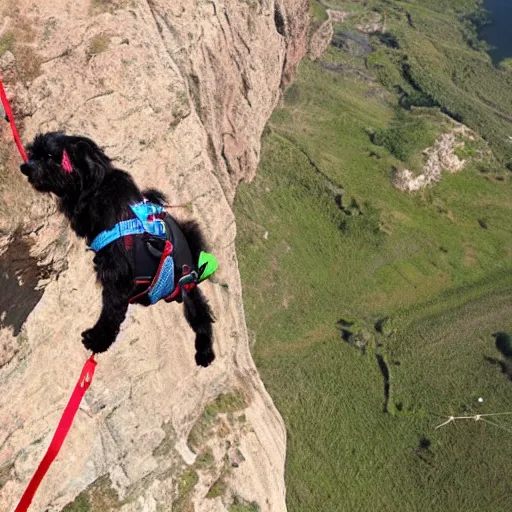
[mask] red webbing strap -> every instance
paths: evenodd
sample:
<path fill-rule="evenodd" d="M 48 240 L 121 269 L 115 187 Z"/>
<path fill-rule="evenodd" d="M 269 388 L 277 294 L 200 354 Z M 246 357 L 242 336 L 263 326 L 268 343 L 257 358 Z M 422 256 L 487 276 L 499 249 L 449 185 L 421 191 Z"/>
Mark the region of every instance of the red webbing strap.
<path fill-rule="evenodd" d="M 22 158 L 25 163 L 28 159 L 24 148 L 22 144 L 14 121 L 14 117 L 8 100 L 3 86 L 1 75 L 0 76 L 0 98 L 5 112 L 11 127 L 15 142 Z"/>
<path fill-rule="evenodd" d="M 61 418 L 49 447 L 45 455 L 31 480 L 14 512 L 25 512 L 27 511 L 40 484 L 49 468 L 58 454 L 72 424 L 73 420 L 85 393 L 89 387 L 92 381 L 97 363 L 94 359 L 94 353 L 86 362 L 83 368 L 79 379 Z"/>

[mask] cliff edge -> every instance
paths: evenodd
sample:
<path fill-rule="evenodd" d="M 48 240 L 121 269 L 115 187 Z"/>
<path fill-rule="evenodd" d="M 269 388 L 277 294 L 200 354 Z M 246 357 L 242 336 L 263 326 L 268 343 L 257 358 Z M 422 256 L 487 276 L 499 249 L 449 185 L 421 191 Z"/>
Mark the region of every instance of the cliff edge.
<path fill-rule="evenodd" d="M 159 304 L 147 309 L 132 306 L 116 343 L 107 353 L 99 356 L 95 380 L 85 398 L 66 443 L 39 490 L 31 511 L 119 510 L 127 511 L 223 511 L 238 503 L 273 512 L 286 510 L 284 478 L 286 435 L 283 422 L 259 378 L 249 350 L 235 249 L 236 226 L 231 206 L 239 181 L 252 179 L 258 163 L 262 129 L 305 51 L 310 9 L 306 0 L 143 0 L 40 0 L 21 0 L 6 7 L 0 34 L 0 66 L 26 143 L 39 131 L 61 130 L 94 138 L 119 167 L 131 172 L 141 187 L 156 186 L 169 195 L 175 216 L 198 219 L 221 266 L 214 280 L 203 285 L 217 318 L 214 331 L 217 360 L 207 370 L 195 367 L 193 336 L 177 304 Z M 0 267 L 3 292 L 0 304 L 0 510 L 13 510 L 46 449 L 87 354 L 80 342 L 80 333 L 95 323 L 102 299 L 93 274 L 92 255 L 69 229 L 51 198 L 34 194 L 17 171 L 18 160 L 6 123 L 0 137 L 1 168 L 0 193 Z"/>

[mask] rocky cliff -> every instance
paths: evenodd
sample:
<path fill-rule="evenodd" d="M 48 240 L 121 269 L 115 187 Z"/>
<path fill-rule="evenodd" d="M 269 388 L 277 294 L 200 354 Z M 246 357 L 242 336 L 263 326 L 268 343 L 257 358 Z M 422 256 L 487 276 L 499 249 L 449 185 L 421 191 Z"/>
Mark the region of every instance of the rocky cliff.
<path fill-rule="evenodd" d="M 176 304 L 159 304 L 148 309 L 132 307 L 118 339 L 108 353 L 99 356 L 95 380 L 82 405 L 66 443 L 38 492 L 31 510 L 226 511 L 234 504 L 257 504 L 262 512 L 286 510 L 284 480 L 285 428 L 260 380 L 249 351 L 234 243 L 236 228 L 231 206 L 238 182 L 253 178 L 259 158 L 261 132 L 283 89 L 293 77 L 294 69 L 305 51 L 309 17 L 307 0 L 72 0 L 20 0 L 5 7 L 0 36 L 0 64 L 25 142 L 39 131 L 57 130 L 90 136 L 102 145 L 118 166 L 131 172 L 140 186 L 158 186 L 170 196 L 177 217 L 191 216 L 200 222 L 222 266 L 214 281 L 203 285 L 218 319 L 215 328 L 216 361 L 209 369 L 198 369 L 193 362 L 193 336 Z M 94 323 L 100 308 L 100 290 L 94 279 L 89 251 L 69 230 L 50 197 L 35 195 L 17 172 L 17 158 L 6 123 L 0 136 L 0 280 L 3 286 L 0 298 L 0 510 L 12 510 L 45 451 L 86 356 L 79 334 Z"/>

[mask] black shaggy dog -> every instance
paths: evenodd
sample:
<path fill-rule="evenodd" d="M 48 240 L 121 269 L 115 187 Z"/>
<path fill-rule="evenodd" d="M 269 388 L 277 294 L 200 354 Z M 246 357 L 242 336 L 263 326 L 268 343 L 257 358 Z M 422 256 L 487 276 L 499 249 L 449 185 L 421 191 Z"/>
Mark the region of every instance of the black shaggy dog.
<path fill-rule="evenodd" d="M 29 161 L 20 166 L 21 171 L 37 191 L 51 193 L 57 197 L 61 212 L 69 219 L 72 229 L 90 245 L 94 238 L 101 232 L 111 229 L 119 222 L 134 217 L 130 205 L 146 200 L 164 206 L 165 194 L 155 189 L 141 191 L 128 173 L 115 167 L 103 151 L 91 140 L 85 137 L 71 136 L 56 132 L 37 135 L 28 149 Z M 102 286 L 103 305 L 100 317 L 94 326 L 82 333 L 84 347 L 96 353 L 106 351 L 115 340 L 126 314 L 129 303 L 137 292 L 135 264 L 131 249 L 123 237 L 97 251 L 94 260 L 95 269 Z M 215 358 L 212 346 L 212 330 L 213 316 L 205 298 L 198 288 L 194 287 L 188 292 L 183 291 L 177 301 L 183 301 L 185 317 L 195 333 L 196 364 L 207 367 Z M 204 239 L 197 225 L 192 222 L 178 224 L 174 219 L 170 218 L 178 228 L 178 238 L 188 245 L 193 261 L 197 264 L 200 252 L 205 249 Z"/>

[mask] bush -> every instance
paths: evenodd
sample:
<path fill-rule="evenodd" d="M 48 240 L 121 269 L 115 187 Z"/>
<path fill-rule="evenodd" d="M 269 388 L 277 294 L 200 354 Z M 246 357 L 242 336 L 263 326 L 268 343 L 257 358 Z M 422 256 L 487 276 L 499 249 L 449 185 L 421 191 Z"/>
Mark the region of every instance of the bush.
<path fill-rule="evenodd" d="M 376 145 L 385 147 L 390 153 L 398 159 L 405 162 L 410 158 L 415 151 L 425 149 L 429 144 L 427 140 L 430 129 L 422 118 L 408 118 L 400 112 L 396 119 L 389 128 L 378 130 L 372 135 L 372 142 Z"/>
<path fill-rule="evenodd" d="M 496 348 L 501 352 L 504 357 L 508 358 L 512 358 L 512 336 L 506 333 L 502 332 L 498 332 L 493 335 L 496 341 Z"/>

